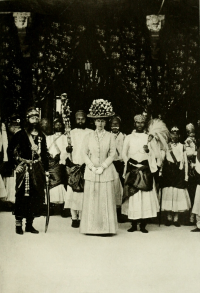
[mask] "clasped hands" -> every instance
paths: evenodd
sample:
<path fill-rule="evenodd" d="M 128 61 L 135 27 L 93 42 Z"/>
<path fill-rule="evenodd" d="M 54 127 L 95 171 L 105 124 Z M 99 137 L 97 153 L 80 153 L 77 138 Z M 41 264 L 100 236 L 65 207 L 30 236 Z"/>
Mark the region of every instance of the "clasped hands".
<path fill-rule="evenodd" d="M 91 169 L 94 174 L 101 175 L 103 173 L 104 169 L 101 165 L 100 167 L 92 167 L 92 169 Z"/>

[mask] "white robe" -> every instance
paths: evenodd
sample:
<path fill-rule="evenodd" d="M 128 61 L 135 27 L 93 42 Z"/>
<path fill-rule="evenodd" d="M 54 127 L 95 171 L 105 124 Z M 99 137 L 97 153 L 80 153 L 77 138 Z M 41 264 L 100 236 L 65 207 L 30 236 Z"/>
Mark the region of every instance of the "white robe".
<path fill-rule="evenodd" d="M 122 213 L 128 216 L 128 218 L 134 220 L 147 218 L 156 217 L 159 210 L 159 206 L 156 189 L 154 182 L 152 191 L 143 191 L 139 190 L 137 193 L 130 197 L 127 201 L 122 204 Z M 143 146 L 148 144 L 148 135 L 144 133 L 139 133 L 133 132 L 132 134 L 128 135 L 125 139 L 122 154 L 122 158 L 127 165 L 127 162 L 130 158 L 140 163 L 144 160 L 148 160 L 151 171 L 156 169 L 156 163 L 151 156 L 151 154 L 148 154 L 144 151 Z"/>
<path fill-rule="evenodd" d="M 73 146 L 72 157 L 72 162 L 76 164 L 82 165 L 84 163 L 84 159 L 82 153 L 82 147 L 85 136 L 91 132 L 93 132 L 93 130 L 89 129 L 82 129 L 76 128 L 72 130 L 71 130 L 70 134 L 71 140 L 71 145 Z M 80 193 L 74 192 L 70 186 L 67 186 L 67 192 L 65 198 L 65 204 L 64 208 L 69 208 L 75 210 L 82 210 L 83 194 L 84 193 Z"/>

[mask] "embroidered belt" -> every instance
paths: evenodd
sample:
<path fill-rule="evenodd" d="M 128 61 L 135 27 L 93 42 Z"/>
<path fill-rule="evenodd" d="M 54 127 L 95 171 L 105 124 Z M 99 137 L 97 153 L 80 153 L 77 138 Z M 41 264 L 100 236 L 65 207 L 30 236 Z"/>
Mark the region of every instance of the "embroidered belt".
<path fill-rule="evenodd" d="M 20 157 L 19 156 L 19 160 L 22 162 L 30 165 L 38 162 L 41 161 L 41 158 L 36 159 L 38 160 L 32 160 L 34 161 L 30 160 L 24 159 Z"/>

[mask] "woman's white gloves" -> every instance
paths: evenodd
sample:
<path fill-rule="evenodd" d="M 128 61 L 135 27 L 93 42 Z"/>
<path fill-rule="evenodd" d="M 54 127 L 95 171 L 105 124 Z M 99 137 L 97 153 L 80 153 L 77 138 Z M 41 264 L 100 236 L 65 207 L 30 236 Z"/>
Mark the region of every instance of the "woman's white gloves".
<path fill-rule="evenodd" d="M 96 167 L 93 166 L 91 169 L 93 173 L 96 173 Z"/>
<path fill-rule="evenodd" d="M 104 169 L 103 167 L 98 167 L 97 166 L 96 171 L 95 173 L 99 175 L 101 175 L 103 173 Z"/>
<path fill-rule="evenodd" d="M 94 165 L 91 169 L 94 174 L 101 175 L 103 173 L 104 169 L 103 167 L 94 167 Z"/>

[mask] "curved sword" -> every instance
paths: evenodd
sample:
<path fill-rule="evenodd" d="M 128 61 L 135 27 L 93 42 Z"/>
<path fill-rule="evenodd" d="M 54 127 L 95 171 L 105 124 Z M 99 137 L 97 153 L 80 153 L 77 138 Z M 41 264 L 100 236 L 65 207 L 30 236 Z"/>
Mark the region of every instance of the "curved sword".
<path fill-rule="evenodd" d="M 49 213 L 50 209 L 50 201 L 49 186 L 49 175 L 46 175 L 46 191 L 47 207 L 47 213 L 46 218 L 45 229 L 45 233 L 46 233 L 48 228 L 50 216 L 50 211 Z"/>

